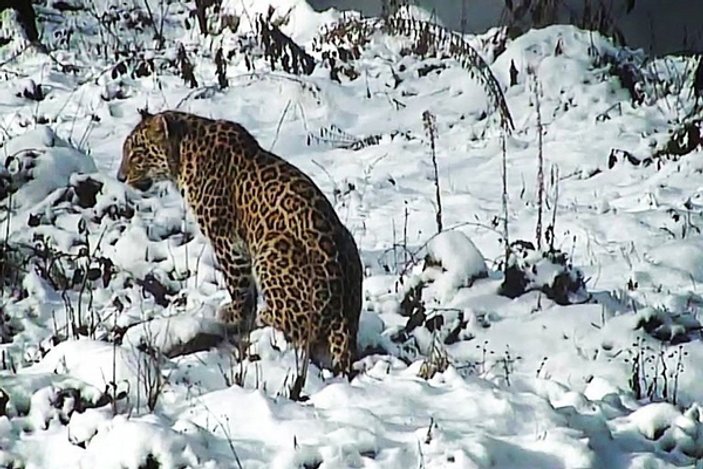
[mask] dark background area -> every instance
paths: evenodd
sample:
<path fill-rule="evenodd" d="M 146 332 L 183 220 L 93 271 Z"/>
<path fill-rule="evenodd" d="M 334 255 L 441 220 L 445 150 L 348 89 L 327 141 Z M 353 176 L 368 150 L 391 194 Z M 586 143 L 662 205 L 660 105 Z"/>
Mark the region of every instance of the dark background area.
<path fill-rule="evenodd" d="M 684 51 L 695 52 L 703 52 L 703 0 L 602 0 L 623 35 L 628 46 L 642 49 L 655 55 Z M 462 11 L 466 12 L 465 32 L 482 33 L 491 27 L 499 25 L 505 4 L 504 0 L 415 0 L 410 2 L 436 12 L 438 19 L 449 28 L 461 30 Z M 310 4 L 318 10 L 334 7 L 341 10 L 352 9 L 359 11 L 366 15 L 378 15 L 381 11 L 382 0 L 309 0 Z M 557 22 L 568 24 L 573 23 L 573 17 L 581 17 L 586 2 L 582 0 L 564 0 L 558 3 L 563 4 Z M 635 5 L 630 12 L 626 12 L 628 3 Z M 597 5 L 601 0 L 593 0 L 590 4 Z M 512 4 L 519 4 L 520 0 L 513 0 Z"/>

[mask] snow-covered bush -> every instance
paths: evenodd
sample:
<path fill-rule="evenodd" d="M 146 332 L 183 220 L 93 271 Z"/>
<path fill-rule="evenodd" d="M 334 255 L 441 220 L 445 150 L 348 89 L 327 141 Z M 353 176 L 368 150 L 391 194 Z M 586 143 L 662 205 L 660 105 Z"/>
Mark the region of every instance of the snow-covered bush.
<path fill-rule="evenodd" d="M 537 251 L 532 243 L 523 241 L 516 241 L 511 244 L 510 254 L 505 278 L 500 288 L 500 294 L 511 298 L 515 298 L 529 291 L 539 290 L 558 304 L 563 305 L 583 302 L 588 300 L 590 296 L 586 290 L 585 280 L 582 272 L 571 264 L 566 253 L 556 250 Z"/>
<path fill-rule="evenodd" d="M 90 157 L 79 151 L 57 136 L 49 126 L 38 126 L 38 127 L 8 141 L 3 146 L 6 156 L 3 165 L 0 169 L 0 201 L 6 207 L 14 210 L 25 209 L 41 201 L 54 190 L 67 184 L 71 176 L 76 173 L 92 173 L 96 171 L 95 163 Z M 12 205 L 6 199 L 12 194 Z"/>
<path fill-rule="evenodd" d="M 403 286 L 402 298 L 400 302 L 401 315 L 412 316 L 418 311 L 424 314 L 423 297 L 423 291 L 428 285 L 432 285 L 430 294 L 440 302 L 449 301 L 457 292 L 460 288 L 469 287 L 478 279 L 487 277 L 488 271 L 483 256 L 473 243 L 464 233 L 454 230 L 439 233 L 428 242 L 426 248 L 427 253 L 421 263 L 414 268 L 416 272 L 402 282 Z"/>
<path fill-rule="evenodd" d="M 469 287 L 478 279 L 487 277 L 488 271 L 483 256 L 469 237 L 460 231 L 452 230 L 443 232 L 434 237 L 427 245 L 427 254 L 425 258 L 422 277 L 425 282 L 432 282 L 434 290 L 441 301 L 447 301 L 459 288 Z"/>
<path fill-rule="evenodd" d="M 434 370 L 446 367 L 447 358 L 441 344 L 451 344 L 461 339 L 466 322 L 463 311 L 459 308 L 435 308 L 435 306 L 450 303 L 462 289 L 469 288 L 477 281 L 488 277 L 488 270 L 482 254 L 468 236 L 457 230 L 448 230 L 435 235 L 427 244 L 425 258 L 415 267 L 415 271 L 411 276 L 404 280 L 399 303 L 399 313 L 408 318 L 404 327 L 393 336 L 393 342 L 408 344 L 411 355 L 415 349 L 428 357 L 427 365 L 421 373 L 426 376 L 434 375 Z"/>

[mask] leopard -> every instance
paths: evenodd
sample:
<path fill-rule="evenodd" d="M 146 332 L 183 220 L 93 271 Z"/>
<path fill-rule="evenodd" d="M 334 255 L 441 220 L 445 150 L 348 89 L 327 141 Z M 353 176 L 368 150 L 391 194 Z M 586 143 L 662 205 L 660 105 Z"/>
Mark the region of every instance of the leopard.
<path fill-rule="evenodd" d="M 243 335 L 258 327 L 269 326 L 281 332 L 287 340 L 300 350 L 307 350 L 310 361 L 338 375 L 354 376 L 352 365 L 357 353 L 357 337 L 362 304 L 363 265 L 355 239 L 319 186 L 303 171 L 284 158 L 264 149 L 250 131 L 240 124 L 231 120 L 212 118 L 180 110 L 166 110 L 154 113 L 140 109 L 141 118 L 124 139 L 117 180 L 137 190 L 148 191 L 156 182 L 165 181 L 175 184 L 200 230 L 212 247 L 230 299 L 216 311 L 216 318 Z"/>

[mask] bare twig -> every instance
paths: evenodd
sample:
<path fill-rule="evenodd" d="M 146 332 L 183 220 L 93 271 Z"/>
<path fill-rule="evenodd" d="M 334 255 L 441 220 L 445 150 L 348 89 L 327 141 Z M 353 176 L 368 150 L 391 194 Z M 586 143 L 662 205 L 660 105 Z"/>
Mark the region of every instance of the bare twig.
<path fill-rule="evenodd" d="M 280 132 L 281 127 L 284 120 L 286 116 L 291 104 L 291 100 L 288 100 L 288 101 L 280 118 L 277 125 L 275 134 L 274 139 L 269 150 L 269 151 L 273 151 L 273 149 L 278 139 Z"/>
<path fill-rule="evenodd" d="M 439 183 L 438 168 L 436 156 L 436 139 L 437 129 L 435 116 L 430 111 L 426 110 L 423 114 L 423 122 L 430 144 L 430 154 L 432 162 L 434 174 L 433 174 L 435 186 L 436 209 L 435 218 L 438 233 L 442 231 L 442 214 L 441 195 Z"/>
<path fill-rule="evenodd" d="M 505 258 L 504 267 L 504 276 L 507 277 L 510 249 L 509 237 L 508 214 L 507 170 L 507 161 L 506 138 L 505 132 L 501 132 L 502 169 L 502 202 L 503 224 L 503 237 L 505 245 L 505 249 L 504 254 Z"/>
<path fill-rule="evenodd" d="M 544 200 L 544 166 L 543 143 L 543 128 L 540 104 L 542 90 L 539 82 L 536 76 L 534 78 L 534 93 L 536 113 L 538 138 L 538 163 L 537 186 L 538 191 L 537 198 L 538 209 L 536 231 L 536 237 L 537 249 L 540 250 L 542 241 L 542 220 Z"/>
<path fill-rule="evenodd" d="M 159 30 L 154 16 L 150 5 L 148 0 L 144 0 L 146 10 L 149 17 L 149 21 L 152 26 L 154 30 L 155 38 L 157 41 L 158 46 L 157 47 L 159 50 L 163 48 L 163 36 Z M 161 23 L 163 25 L 163 18 Z"/>

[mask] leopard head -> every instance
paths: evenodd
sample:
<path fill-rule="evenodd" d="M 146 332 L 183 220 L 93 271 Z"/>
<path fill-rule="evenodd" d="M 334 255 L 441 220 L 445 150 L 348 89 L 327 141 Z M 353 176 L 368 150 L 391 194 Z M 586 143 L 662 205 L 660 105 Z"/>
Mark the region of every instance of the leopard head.
<path fill-rule="evenodd" d="M 117 176 L 118 180 L 141 190 L 146 190 L 155 182 L 165 180 L 173 180 L 177 177 L 179 153 L 178 149 L 179 141 L 174 124 L 166 113 L 151 114 L 144 110 L 140 110 L 141 120 L 126 138 L 123 145 L 123 155 Z"/>

